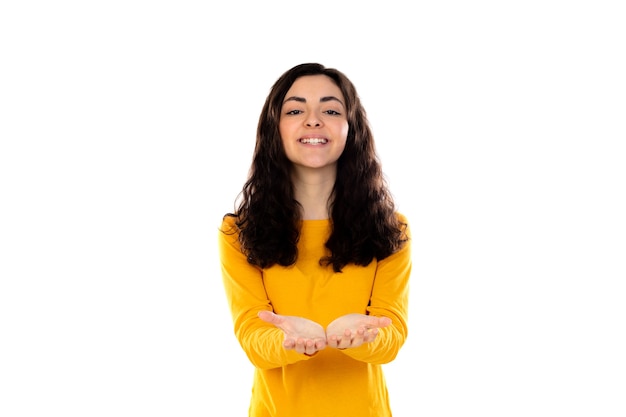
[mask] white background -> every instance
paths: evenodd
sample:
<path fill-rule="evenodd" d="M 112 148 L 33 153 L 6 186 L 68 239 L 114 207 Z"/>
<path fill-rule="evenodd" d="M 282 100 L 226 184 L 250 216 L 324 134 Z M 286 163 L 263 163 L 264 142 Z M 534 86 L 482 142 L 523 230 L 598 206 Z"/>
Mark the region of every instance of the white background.
<path fill-rule="evenodd" d="M 368 112 L 387 176 L 400 208 L 409 218 L 415 239 L 409 340 L 395 362 L 386 366 L 394 416 L 626 416 L 625 196 L 626 16 L 615 1 L 585 1 L 260 2 L 128 1 L 11 1 L 0 5 L 0 414 L 4 416 L 246 416 L 253 371 L 236 342 L 224 299 L 216 249 L 216 229 L 224 212 L 231 211 L 250 164 L 257 119 L 270 86 L 283 71 L 301 62 L 319 62 L 344 71 L 355 83 Z"/>

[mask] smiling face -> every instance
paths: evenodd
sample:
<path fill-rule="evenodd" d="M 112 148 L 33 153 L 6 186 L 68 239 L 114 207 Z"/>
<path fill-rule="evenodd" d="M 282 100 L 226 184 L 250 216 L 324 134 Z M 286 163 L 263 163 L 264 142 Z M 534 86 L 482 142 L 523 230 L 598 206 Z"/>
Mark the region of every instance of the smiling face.
<path fill-rule="evenodd" d="M 346 114 L 345 101 L 340 89 L 331 78 L 324 75 L 313 75 L 299 77 L 292 85 L 285 96 L 281 110 L 279 125 L 279 130 L 284 149 L 288 159 L 293 163 L 296 169 L 306 168 L 320 170 L 331 170 L 336 171 L 337 162 L 345 147 L 349 127 Z"/>

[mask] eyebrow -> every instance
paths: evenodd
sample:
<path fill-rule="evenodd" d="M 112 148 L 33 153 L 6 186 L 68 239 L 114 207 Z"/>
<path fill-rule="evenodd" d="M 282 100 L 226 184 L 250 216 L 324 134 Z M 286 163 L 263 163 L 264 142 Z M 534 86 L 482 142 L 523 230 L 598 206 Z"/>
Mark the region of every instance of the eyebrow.
<path fill-rule="evenodd" d="M 322 103 L 326 102 L 335 101 L 339 102 L 341 105 L 345 107 L 344 103 L 341 100 L 334 96 L 325 96 L 320 98 L 320 102 Z M 283 103 L 283 104 L 289 101 L 294 101 L 304 103 L 306 103 L 306 99 L 302 97 L 295 96 L 291 96 L 291 97 L 286 98 Z"/>

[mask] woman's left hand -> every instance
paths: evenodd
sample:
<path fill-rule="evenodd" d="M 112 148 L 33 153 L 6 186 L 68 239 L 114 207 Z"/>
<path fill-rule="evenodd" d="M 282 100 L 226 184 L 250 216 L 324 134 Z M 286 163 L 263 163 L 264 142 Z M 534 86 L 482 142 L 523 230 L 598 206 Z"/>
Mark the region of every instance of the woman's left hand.
<path fill-rule="evenodd" d="M 379 328 L 385 327 L 391 324 L 391 319 L 387 317 L 378 317 L 354 313 L 339 317 L 329 324 L 326 330 L 326 338 L 328 346 L 341 349 L 358 347 L 365 343 L 369 343 L 375 340 L 377 336 Z"/>

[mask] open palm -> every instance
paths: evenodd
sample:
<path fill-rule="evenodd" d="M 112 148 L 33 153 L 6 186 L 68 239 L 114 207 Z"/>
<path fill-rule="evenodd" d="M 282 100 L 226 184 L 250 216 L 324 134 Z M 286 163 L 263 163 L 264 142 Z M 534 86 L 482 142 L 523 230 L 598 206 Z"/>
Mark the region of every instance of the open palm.
<path fill-rule="evenodd" d="M 300 353 L 310 355 L 326 347 L 326 333 L 321 325 L 311 320 L 301 317 L 280 315 L 265 310 L 258 313 L 259 318 L 264 321 L 272 324 L 281 329 L 285 335 L 283 346 L 287 349 L 293 349 Z"/>
<path fill-rule="evenodd" d="M 379 329 L 387 326 L 391 324 L 391 319 L 384 317 L 378 317 L 355 313 L 342 316 L 336 319 L 328 325 L 326 332 L 327 346 L 341 349 L 357 347 L 365 343 L 369 343 L 375 340 Z"/>

